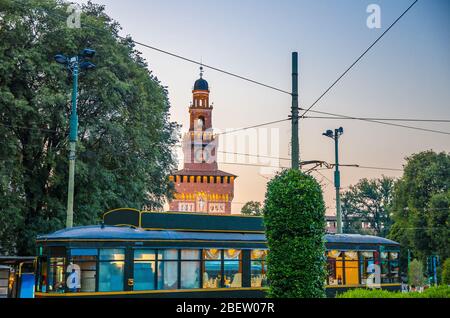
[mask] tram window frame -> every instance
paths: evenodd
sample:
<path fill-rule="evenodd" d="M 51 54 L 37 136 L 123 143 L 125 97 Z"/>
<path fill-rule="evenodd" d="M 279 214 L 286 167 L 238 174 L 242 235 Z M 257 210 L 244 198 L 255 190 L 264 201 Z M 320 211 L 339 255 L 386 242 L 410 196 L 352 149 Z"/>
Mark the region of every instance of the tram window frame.
<path fill-rule="evenodd" d="M 376 251 L 374 250 L 360 250 L 359 253 L 359 260 L 360 274 L 359 272 L 360 280 L 360 284 L 366 285 L 369 278 L 370 274 L 367 270 L 370 265 L 375 265 L 377 261 L 376 258 Z M 362 255 L 365 253 L 372 253 L 371 257 L 366 256 Z"/>
<path fill-rule="evenodd" d="M 65 293 L 66 287 L 66 268 L 67 260 L 65 256 L 50 255 L 48 258 L 47 279 L 47 291 L 50 293 Z M 62 273 L 53 272 L 54 268 L 57 272 L 59 267 Z M 57 275 L 58 276 L 62 274 L 62 279 L 58 281 Z M 56 260 L 56 266 L 51 264 L 55 262 L 52 260 Z M 62 265 L 58 264 L 62 259 Z M 59 287 L 56 287 L 56 284 L 59 284 Z M 51 285 L 50 283 L 51 280 Z"/>
<path fill-rule="evenodd" d="M 179 275 L 180 249 L 172 248 L 166 249 L 158 249 L 157 268 L 157 290 L 167 290 L 180 289 L 179 283 L 180 279 Z M 166 277 L 166 273 L 171 273 L 171 271 L 165 271 L 167 265 L 177 270 L 174 271 L 176 276 L 173 284 L 165 286 Z M 172 254 L 176 257 L 165 257 L 165 254 L 162 254 L 167 251 L 173 251 L 176 253 Z"/>
<path fill-rule="evenodd" d="M 222 288 L 223 284 L 222 283 L 223 278 L 222 253 L 223 249 L 212 248 L 207 249 L 202 249 L 202 264 L 201 275 L 202 281 L 201 288 L 206 289 Z M 207 268 L 212 265 L 217 265 L 217 262 L 219 266 L 219 270 L 218 275 L 214 277 L 215 284 L 210 285 L 210 274 L 212 268 L 208 270 Z M 215 252 L 208 254 L 207 250 L 208 251 L 212 251 L 215 250 Z"/>
<path fill-rule="evenodd" d="M 80 288 L 76 288 L 76 290 L 71 290 L 68 288 L 66 288 L 66 292 L 72 293 L 87 292 L 95 292 L 98 290 L 99 268 L 98 264 L 99 262 L 99 248 L 72 248 L 68 250 L 68 262 L 67 266 L 71 264 L 78 265 L 80 269 L 80 275 L 79 279 L 80 283 Z M 83 282 L 84 274 L 87 272 L 94 272 L 93 281 L 94 287 L 92 288 L 85 289 L 86 284 Z M 94 266 L 89 269 L 82 268 L 80 264 L 84 265 L 89 263 Z M 67 273 L 67 267 L 66 269 L 66 278 L 69 273 Z"/>
<path fill-rule="evenodd" d="M 343 266 L 344 275 L 344 285 L 358 285 L 360 284 L 360 280 L 359 259 L 359 250 L 345 250 L 344 253 L 344 258 L 345 258 Z M 351 271 L 353 271 L 356 270 L 356 283 L 355 281 L 349 282 L 351 277 L 350 278 Z M 354 253 L 354 254 L 352 258 L 350 253 Z"/>
<path fill-rule="evenodd" d="M 346 282 L 345 281 L 345 251 L 338 249 L 330 249 L 326 251 L 327 265 L 327 284 L 331 286 L 344 286 Z M 332 255 L 332 252 L 337 252 L 339 253 L 335 256 Z M 338 277 L 338 268 L 341 273 Z M 333 279 L 333 282 L 330 280 Z"/>
<path fill-rule="evenodd" d="M 223 249 L 222 254 L 223 258 L 222 259 L 222 286 L 226 288 L 242 288 L 243 284 L 243 279 L 242 254 L 242 249 L 236 249 L 230 248 L 232 249 Z M 226 266 L 231 265 L 237 265 L 237 270 L 229 280 L 227 280 L 226 271 Z M 236 256 L 230 255 L 228 251 L 235 251 Z"/>
<path fill-rule="evenodd" d="M 252 249 L 250 252 L 250 286 L 255 288 L 262 287 L 268 287 L 267 274 L 267 261 L 268 249 Z M 257 274 L 254 274 L 254 269 L 257 265 L 261 266 L 261 272 Z M 261 281 L 257 284 L 255 278 L 259 276 L 261 277 Z M 256 250 L 260 252 L 260 255 L 255 255 Z"/>
<path fill-rule="evenodd" d="M 99 292 L 108 292 L 125 291 L 125 278 L 126 272 L 125 274 L 126 256 L 126 248 L 122 247 L 114 247 L 110 248 L 99 248 L 98 267 L 98 275 L 97 282 L 98 286 L 97 288 Z M 106 263 L 110 266 L 115 263 L 123 264 L 122 265 L 121 273 L 122 283 L 118 285 L 120 286 L 120 289 L 113 288 L 103 288 L 102 284 L 106 284 L 106 282 L 109 282 L 109 286 L 111 287 L 112 283 L 111 279 L 104 281 L 102 279 L 102 268 Z M 118 251 L 123 251 L 120 253 L 109 254 L 111 255 L 118 255 L 122 254 L 124 256 L 120 259 L 108 258 L 108 254 L 102 255 L 102 252 L 109 251 L 113 251 L 111 250 Z"/>
<path fill-rule="evenodd" d="M 381 283 L 388 283 L 390 282 L 389 273 L 389 252 L 387 251 L 381 251 L 379 254 L 380 273 Z"/>
<path fill-rule="evenodd" d="M 391 283 L 400 283 L 400 261 L 399 259 L 400 255 L 399 251 L 389 251 L 388 261 L 389 277 Z M 392 270 L 393 263 L 396 263 L 396 266 L 394 266 L 398 269 L 395 271 Z M 396 254 L 397 255 L 395 259 L 393 259 L 391 258 L 392 254 Z"/>
<path fill-rule="evenodd" d="M 179 271 L 179 289 L 197 289 L 201 288 L 202 281 L 201 277 L 202 267 L 201 257 L 202 257 L 202 249 L 179 249 L 179 260 L 180 258 L 178 273 Z M 196 265 L 194 270 L 194 274 L 193 279 L 189 277 L 185 271 L 192 271 L 192 269 L 188 269 L 190 265 Z M 186 284 L 184 279 L 186 275 L 187 281 L 194 280 L 196 284 L 190 285 Z M 184 255 L 188 251 L 193 251 L 197 254 L 192 257 L 188 255 Z"/>
<path fill-rule="evenodd" d="M 132 252 L 133 258 L 133 279 L 134 281 L 133 286 L 133 291 L 156 290 L 157 288 L 157 270 L 158 250 L 153 248 L 135 248 L 137 249 L 133 249 L 133 254 Z M 153 288 L 137 289 L 136 288 L 136 284 L 139 283 L 136 278 L 137 277 L 136 272 L 136 264 L 150 264 L 151 269 L 153 266 L 153 276 L 151 281 L 152 287 Z M 138 251 L 143 252 L 143 251 L 147 252 L 147 256 L 153 254 L 153 258 L 149 257 L 144 259 L 140 258 L 141 259 L 136 259 L 136 254 Z"/>
<path fill-rule="evenodd" d="M 37 274 L 38 274 L 36 287 L 36 291 L 38 292 L 47 293 L 48 291 L 48 268 L 49 270 L 48 257 L 46 256 L 39 256 L 38 259 L 38 263 L 37 270 L 38 268 Z"/>

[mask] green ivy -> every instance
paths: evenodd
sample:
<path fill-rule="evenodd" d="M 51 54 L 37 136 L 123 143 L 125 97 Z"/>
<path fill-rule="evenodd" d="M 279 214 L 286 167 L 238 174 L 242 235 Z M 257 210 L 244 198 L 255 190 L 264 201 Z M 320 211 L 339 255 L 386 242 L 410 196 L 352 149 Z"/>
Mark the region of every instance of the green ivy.
<path fill-rule="evenodd" d="M 321 187 L 314 178 L 297 170 L 284 170 L 268 183 L 264 209 L 264 219 L 268 244 L 270 252 L 268 256 L 268 277 L 270 284 L 269 297 L 285 298 L 312 297 L 325 297 L 324 284 L 326 276 L 324 255 L 325 251 L 324 237 L 325 231 L 325 207 Z"/>

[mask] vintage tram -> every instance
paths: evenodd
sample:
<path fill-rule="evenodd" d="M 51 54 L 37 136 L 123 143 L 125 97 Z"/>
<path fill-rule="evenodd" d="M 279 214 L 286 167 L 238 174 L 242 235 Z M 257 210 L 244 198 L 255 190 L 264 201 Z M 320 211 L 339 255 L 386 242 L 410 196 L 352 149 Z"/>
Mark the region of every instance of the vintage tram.
<path fill-rule="evenodd" d="M 266 274 L 267 268 L 266 260 L 268 251 L 262 217 L 195 214 L 172 212 L 149 212 L 130 209 L 118 209 L 105 213 L 102 224 L 66 229 L 38 237 L 37 242 L 38 255 L 37 260 L 36 297 L 219 297 L 247 298 L 265 297 L 268 285 Z M 393 290 L 400 290 L 399 269 L 399 243 L 379 237 L 347 234 L 327 234 L 325 238 L 326 244 L 326 255 L 329 273 L 326 284 L 327 295 L 332 297 L 337 293 L 351 288 L 372 286 Z M 374 274 L 371 268 L 379 268 L 378 282 L 372 278 Z"/>

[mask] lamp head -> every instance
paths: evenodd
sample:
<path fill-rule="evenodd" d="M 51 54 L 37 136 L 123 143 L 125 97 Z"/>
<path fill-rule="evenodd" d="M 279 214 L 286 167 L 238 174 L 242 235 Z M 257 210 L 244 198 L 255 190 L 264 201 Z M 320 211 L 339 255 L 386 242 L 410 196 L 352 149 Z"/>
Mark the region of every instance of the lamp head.
<path fill-rule="evenodd" d="M 323 135 L 331 138 L 333 137 L 333 131 L 332 130 L 328 130 L 324 133 L 323 134 Z"/>
<path fill-rule="evenodd" d="M 343 128 L 344 127 L 339 127 L 337 130 L 340 135 L 342 135 L 344 131 Z"/>
<path fill-rule="evenodd" d="M 88 48 L 85 48 L 82 53 L 81 55 L 86 58 L 90 58 L 94 57 L 94 56 L 96 53 L 96 51 L 92 49 Z"/>
<path fill-rule="evenodd" d="M 61 54 L 58 54 L 54 56 L 54 58 L 57 63 L 65 65 L 68 62 L 67 57 Z"/>
<path fill-rule="evenodd" d="M 88 61 L 84 61 L 80 64 L 80 68 L 85 70 L 89 70 L 95 68 L 96 66 L 96 65 Z"/>

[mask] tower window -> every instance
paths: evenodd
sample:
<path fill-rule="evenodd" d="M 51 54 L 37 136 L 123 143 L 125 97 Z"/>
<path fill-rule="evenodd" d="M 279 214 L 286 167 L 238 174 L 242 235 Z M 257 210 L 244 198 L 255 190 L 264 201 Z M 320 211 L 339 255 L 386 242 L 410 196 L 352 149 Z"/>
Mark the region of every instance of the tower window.
<path fill-rule="evenodd" d="M 199 116 L 195 121 L 195 130 L 203 130 L 203 129 L 205 125 L 205 118 L 203 116 Z"/>

